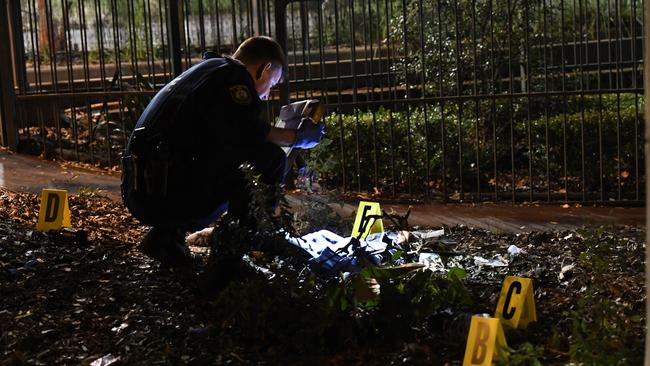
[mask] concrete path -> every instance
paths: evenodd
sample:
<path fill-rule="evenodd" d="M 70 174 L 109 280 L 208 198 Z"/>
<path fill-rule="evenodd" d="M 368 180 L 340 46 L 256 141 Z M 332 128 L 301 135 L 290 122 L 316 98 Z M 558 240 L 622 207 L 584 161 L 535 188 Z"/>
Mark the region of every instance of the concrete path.
<path fill-rule="evenodd" d="M 452 204 L 428 203 L 412 205 L 409 224 L 431 227 L 462 225 L 504 232 L 519 232 L 543 230 L 571 230 L 584 225 L 622 225 L 645 226 L 645 207 L 572 207 L 564 208 L 562 204 L 489 204 Z M 69 163 L 53 162 L 0 150 L 0 186 L 13 191 L 24 191 L 38 193 L 44 188 L 52 188 L 65 189 L 72 193 L 82 189 L 100 190 L 111 199 L 120 200 L 120 183 L 119 172 L 108 172 L 90 167 L 86 169 L 80 168 Z M 342 205 L 336 204 L 330 205 L 343 217 L 349 217 L 356 209 L 357 202 L 349 202 Z M 384 211 L 405 214 L 409 206 L 405 204 L 381 203 Z M 288 202 L 293 205 L 300 205 L 305 195 L 288 195 Z"/>

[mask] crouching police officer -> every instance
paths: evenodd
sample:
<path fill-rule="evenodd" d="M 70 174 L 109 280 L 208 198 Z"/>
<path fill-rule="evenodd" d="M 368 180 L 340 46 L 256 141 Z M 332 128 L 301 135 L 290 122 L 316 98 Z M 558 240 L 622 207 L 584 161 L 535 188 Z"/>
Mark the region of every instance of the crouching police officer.
<path fill-rule="evenodd" d="M 131 136 L 123 158 L 122 197 L 126 206 L 139 221 L 152 227 L 140 244 L 141 251 L 167 265 L 178 266 L 192 263 L 192 256 L 185 244 L 185 232 L 203 228 L 214 222 L 227 207 L 229 214 L 244 220 L 248 213 L 249 194 L 243 175 L 238 168 L 242 163 L 249 163 L 265 183 L 276 186 L 283 182 L 286 172 L 286 156 L 280 146 L 310 148 L 318 144 L 324 133 L 324 124 L 302 123 L 297 130 L 277 128 L 260 119 L 261 101 L 267 99 L 271 88 L 283 78 L 285 56 L 278 43 L 267 37 L 252 37 L 243 42 L 231 58 L 209 58 L 192 67 L 166 85 L 151 101 L 139 119 Z"/>

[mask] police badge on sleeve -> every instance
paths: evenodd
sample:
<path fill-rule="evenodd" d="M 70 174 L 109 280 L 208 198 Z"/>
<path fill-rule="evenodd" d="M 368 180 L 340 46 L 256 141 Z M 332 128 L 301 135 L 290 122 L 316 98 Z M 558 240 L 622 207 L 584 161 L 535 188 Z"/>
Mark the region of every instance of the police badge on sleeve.
<path fill-rule="evenodd" d="M 234 102 L 241 105 L 249 105 L 251 101 L 251 96 L 248 89 L 245 85 L 235 85 L 229 88 L 231 95 Z"/>

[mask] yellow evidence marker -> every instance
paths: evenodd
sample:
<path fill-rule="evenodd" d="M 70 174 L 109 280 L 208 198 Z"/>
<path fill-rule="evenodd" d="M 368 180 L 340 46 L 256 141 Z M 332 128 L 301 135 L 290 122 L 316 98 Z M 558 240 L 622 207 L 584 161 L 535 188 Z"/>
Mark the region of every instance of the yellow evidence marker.
<path fill-rule="evenodd" d="M 384 231 L 383 222 L 381 218 L 382 213 L 378 202 L 372 202 L 360 201 L 351 235 L 360 239 L 363 239 L 372 233 L 379 233 Z M 379 216 L 377 219 L 370 216 Z"/>
<path fill-rule="evenodd" d="M 491 366 L 493 361 L 500 360 L 504 360 L 508 357 L 506 339 L 502 328 L 499 319 L 480 316 L 472 316 L 463 363 L 463 366 L 470 366 L 487 365 Z"/>
<path fill-rule="evenodd" d="M 495 317 L 499 318 L 505 326 L 516 329 L 522 329 L 532 322 L 536 322 L 537 320 L 532 281 L 526 278 L 506 276 L 503 285 L 495 313 Z"/>
<path fill-rule="evenodd" d="M 42 189 L 41 201 L 37 226 L 37 230 L 46 232 L 50 230 L 57 230 L 63 227 L 71 227 L 70 209 L 68 203 L 68 196 L 66 190 L 48 189 Z"/>

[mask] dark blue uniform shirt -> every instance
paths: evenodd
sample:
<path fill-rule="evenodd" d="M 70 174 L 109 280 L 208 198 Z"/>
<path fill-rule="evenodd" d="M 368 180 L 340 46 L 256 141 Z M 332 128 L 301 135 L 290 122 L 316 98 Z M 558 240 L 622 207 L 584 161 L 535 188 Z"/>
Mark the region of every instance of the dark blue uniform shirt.
<path fill-rule="evenodd" d="M 228 160 L 227 164 L 240 164 L 243 151 L 249 151 L 263 144 L 271 126 L 260 118 L 261 101 L 256 92 L 253 80 L 243 64 L 229 58 L 212 58 L 204 61 L 192 67 L 166 85 L 151 101 L 137 122 L 136 128 L 144 127 L 153 147 L 158 139 L 168 143 L 170 155 L 207 155 L 217 160 L 221 157 Z"/>

